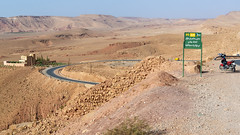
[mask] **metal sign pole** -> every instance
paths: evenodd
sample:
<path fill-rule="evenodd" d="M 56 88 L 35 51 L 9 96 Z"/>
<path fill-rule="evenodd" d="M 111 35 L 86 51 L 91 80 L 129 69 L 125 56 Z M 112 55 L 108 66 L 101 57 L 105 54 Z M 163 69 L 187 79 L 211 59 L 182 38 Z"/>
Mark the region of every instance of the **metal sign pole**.
<path fill-rule="evenodd" d="M 200 72 L 200 77 L 202 77 L 202 47 L 201 49 L 201 59 Z M 202 43 L 201 42 L 201 44 L 202 44 Z"/>
<path fill-rule="evenodd" d="M 184 77 L 184 46 L 183 48 L 183 66 L 182 70 L 183 68 L 182 73 L 182 77 Z"/>
<path fill-rule="evenodd" d="M 202 44 L 201 40 L 202 34 L 198 32 L 185 32 L 184 35 L 183 50 L 183 71 L 182 75 L 184 78 L 184 49 L 201 49 L 201 60 L 200 64 L 201 62 L 200 69 L 200 77 L 202 77 Z"/>

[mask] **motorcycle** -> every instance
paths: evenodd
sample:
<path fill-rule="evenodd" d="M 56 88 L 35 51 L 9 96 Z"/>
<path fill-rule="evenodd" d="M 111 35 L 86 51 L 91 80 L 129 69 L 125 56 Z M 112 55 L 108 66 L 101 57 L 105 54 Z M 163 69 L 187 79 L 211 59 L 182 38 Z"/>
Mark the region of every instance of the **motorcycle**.
<path fill-rule="evenodd" d="M 222 62 L 219 66 L 219 69 L 223 71 L 232 70 L 234 73 L 236 70 L 236 64 L 234 60 L 230 61 L 226 61 L 226 57 L 225 59 L 226 55 L 224 54 L 219 54 L 222 59 L 221 63 Z M 224 63 L 226 64 L 223 64 Z"/>
<path fill-rule="evenodd" d="M 230 61 L 227 61 L 227 64 L 226 65 L 220 64 L 219 69 L 223 71 L 229 70 L 229 69 L 233 71 L 234 73 L 236 70 L 236 65 L 234 60 Z"/>

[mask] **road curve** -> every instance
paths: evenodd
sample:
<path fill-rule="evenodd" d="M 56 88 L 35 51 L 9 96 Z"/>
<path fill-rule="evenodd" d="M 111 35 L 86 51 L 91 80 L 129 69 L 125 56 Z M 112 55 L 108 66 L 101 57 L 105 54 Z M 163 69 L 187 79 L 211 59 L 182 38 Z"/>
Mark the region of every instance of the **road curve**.
<path fill-rule="evenodd" d="M 61 76 L 55 73 L 56 70 L 63 68 L 69 65 L 62 65 L 64 66 L 53 67 L 47 68 L 41 71 L 42 74 L 49 77 L 54 78 L 58 80 L 72 82 L 80 83 L 85 84 L 95 85 L 100 83 L 97 82 L 92 82 L 77 80 L 72 79 Z M 84 62 L 72 64 L 73 65 L 84 64 L 89 63 L 104 62 L 119 61 L 142 61 L 140 60 L 97 60 L 99 61 Z"/>
<path fill-rule="evenodd" d="M 64 65 L 64 66 L 53 67 L 51 68 L 47 68 L 41 71 L 42 73 L 43 74 L 49 77 L 54 78 L 58 80 L 72 82 L 80 83 L 85 84 L 95 85 L 100 83 L 96 82 L 92 82 L 77 80 L 72 79 L 61 76 L 56 74 L 55 72 L 58 68 L 59 69 L 66 67 L 68 65 Z"/>

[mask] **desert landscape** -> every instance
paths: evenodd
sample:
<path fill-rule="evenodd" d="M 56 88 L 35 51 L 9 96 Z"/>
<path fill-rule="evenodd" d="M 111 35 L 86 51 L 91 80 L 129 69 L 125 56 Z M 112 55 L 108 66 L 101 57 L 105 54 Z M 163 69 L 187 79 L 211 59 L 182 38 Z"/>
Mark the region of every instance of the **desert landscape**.
<path fill-rule="evenodd" d="M 223 72 L 218 69 L 220 61 L 212 60 L 220 53 L 224 53 L 228 56 L 233 56 L 239 54 L 240 44 L 240 12 L 236 11 L 211 19 L 155 19 L 131 17 L 116 17 L 108 15 L 83 15 L 76 17 L 38 16 L 32 16 L 0 17 L 0 24 L 0 116 L 0 134 L 18 134 L 22 135 L 29 134 L 53 134 L 66 135 L 71 134 L 94 135 L 105 134 L 128 119 L 137 118 L 146 122 L 150 127 L 149 134 L 167 134 L 171 135 L 180 134 L 210 134 L 215 135 L 224 134 L 240 134 L 239 119 L 240 110 L 239 105 L 239 60 L 235 58 L 237 65 L 236 72 L 227 71 Z M 40 66 L 16 67 L 4 66 L 3 61 L 12 61 L 17 60 L 23 55 L 27 56 L 33 53 L 38 57 L 48 58 L 69 65 L 57 71 L 59 75 L 72 79 L 100 83 L 96 85 L 88 85 L 80 83 L 58 80 L 44 75 L 41 71 L 50 67 Z M 185 77 L 182 77 L 182 65 L 184 32 L 201 32 L 203 47 L 203 74 L 200 78 L 200 50 L 194 49 L 185 51 Z M 100 60 L 140 60 L 138 61 L 123 61 L 93 62 Z"/>

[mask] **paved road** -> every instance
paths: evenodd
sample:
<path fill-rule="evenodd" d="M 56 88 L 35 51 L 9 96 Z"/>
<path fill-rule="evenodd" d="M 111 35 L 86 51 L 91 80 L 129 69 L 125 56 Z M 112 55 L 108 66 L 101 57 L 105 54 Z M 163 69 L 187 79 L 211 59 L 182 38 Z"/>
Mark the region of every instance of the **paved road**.
<path fill-rule="evenodd" d="M 62 81 L 75 82 L 85 84 L 95 85 L 100 83 L 96 82 L 92 82 L 77 80 L 72 79 L 61 76 L 55 73 L 56 70 L 66 67 L 68 65 L 63 65 L 65 66 L 61 66 L 55 67 L 47 68 L 41 71 L 41 73 L 49 77 L 57 79 Z M 142 61 L 140 60 L 99 60 L 97 61 L 84 62 L 78 63 L 73 64 L 71 65 L 85 64 L 89 63 L 104 62 L 120 61 Z"/>
<path fill-rule="evenodd" d="M 88 84 L 95 85 L 100 83 L 94 82 L 90 82 L 78 80 L 76 80 L 64 77 L 56 74 L 55 72 L 58 68 L 59 69 L 66 67 L 66 65 L 64 66 L 60 66 L 51 68 L 47 68 L 42 71 L 43 74 L 49 77 L 51 77 L 62 81 L 75 82 L 79 83 Z"/>

